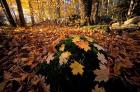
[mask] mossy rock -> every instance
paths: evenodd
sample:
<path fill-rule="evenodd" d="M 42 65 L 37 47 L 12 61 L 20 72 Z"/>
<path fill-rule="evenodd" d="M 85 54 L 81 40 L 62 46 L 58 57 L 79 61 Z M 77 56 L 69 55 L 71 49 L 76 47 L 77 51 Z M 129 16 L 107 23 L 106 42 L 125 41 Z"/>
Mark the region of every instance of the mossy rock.
<path fill-rule="evenodd" d="M 102 31 L 103 33 L 110 32 L 110 29 L 108 25 L 93 25 L 89 26 L 85 26 L 81 28 L 83 29 L 87 29 L 92 30 L 94 31 L 94 30 L 98 31 Z"/>
<path fill-rule="evenodd" d="M 102 47 L 95 42 L 92 38 L 85 36 L 80 36 L 74 35 L 70 37 L 69 37 L 64 40 L 59 42 L 60 43 L 55 46 L 56 50 L 56 53 L 48 52 L 48 56 L 47 60 L 43 63 L 39 64 L 37 68 L 36 69 L 37 73 L 41 74 L 47 77 L 51 87 L 51 92 L 91 92 L 94 88 L 102 85 L 107 81 L 109 80 L 109 69 L 107 66 L 107 54 Z M 102 86 L 101 88 L 104 90 L 104 89 Z"/>

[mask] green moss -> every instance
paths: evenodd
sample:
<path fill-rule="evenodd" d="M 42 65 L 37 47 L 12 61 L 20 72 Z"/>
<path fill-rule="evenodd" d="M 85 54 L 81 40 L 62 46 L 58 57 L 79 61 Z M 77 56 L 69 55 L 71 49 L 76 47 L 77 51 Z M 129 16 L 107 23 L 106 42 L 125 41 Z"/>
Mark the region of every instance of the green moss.
<path fill-rule="evenodd" d="M 47 77 L 50 83 L 52 88 L 56 90 L 58 90 L 54 92 L 59 92 L 60 90 L 60 89 L 56 89 L 58 88 L 58 83 L 61 90 L 61 91 L 62 92 L 91 92 L 92 86 L 94 86 L 98 83 L 96 79 L 95 81 L 96 75 L 93 71 L 99 69 L 101 64 L 107 67 L 105 64 L 104 65 L 100 59 L 99 59 L 99 54 L 101 54 L 104 56 L 100 57 L 101 58 L 105 58 L 103 59 L 107 60 L 107 55 L 106 53 L 101 46 L 100 46 L 92 40 L 93 39 L 88 37 L 82 36 L 71 36 L 73 37 L 69 37 L 61 41 L 60 42 L 60 43 L 55 46 L 56 50 L 56 51 L 54 54 L 54 58 L 48 65 L 47 62 L 42 63 L 37 66 L 38 68 L 36 69 L 37 73 L 41 74 Z M 79 71 L 75 74 L 72 69 L 77 67 L 79 66 L 80 67 L 81 65 L 82 69 L 83 70 L 76 70 L 74 71 Z M 74 68 L 70 67 L 76 62 L 77 62 L 77 65 L 74 65 Z M 63 49 L 59 49 L 63 46 L 65 47 Z M 102 82 L 104 82 L 103 79 Z M 82 91 L 81 89 L 82 87 Z M 84 72 L 81 72 L 82 71 Z"/>

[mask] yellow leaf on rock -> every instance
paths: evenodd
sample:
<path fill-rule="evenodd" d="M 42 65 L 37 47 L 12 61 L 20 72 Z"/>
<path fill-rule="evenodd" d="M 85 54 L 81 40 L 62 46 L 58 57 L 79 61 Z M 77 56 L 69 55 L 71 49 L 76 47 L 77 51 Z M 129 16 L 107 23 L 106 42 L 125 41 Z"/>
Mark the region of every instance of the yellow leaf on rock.
<path fill-rule="evenodd" d="M 92 49 L 89 47 L 89 43 L 87 41 L 81 40 L 75 43 L 79 48 L 84 49 L 87 53 L 87 51 Z"/>
<path fill-rule="evenodd" d="M 70 67 L 72 69 L 72 73 L 73 75 L 77 75 L 79 73 L 81 75 L 83 75 L 84 70 L 82 69 L 85 67 L 76 61 L 73 61 L 75 62 L 71 64 Z"/>
<path fill-rule="evenodd" d="M 76 43 L 76 42 L 80 41 L 80 37 L 78 36 L 74 36 L 74 39 L 73 37 L 72 42 Z"/>
<path fill-rule="evenodd" d="M 63 43 L 59 49 L 60 51 L 64 51 L 65 47 L 65 43 L 64 45 Z"/>
<path fill-rule="evenodd" d="M 71 54 L 70 52 L 66 51 L 67 52 L 63 52 L 59 58 L 59 61 L 60 65 L 65 64 L 66 64 Z"/>

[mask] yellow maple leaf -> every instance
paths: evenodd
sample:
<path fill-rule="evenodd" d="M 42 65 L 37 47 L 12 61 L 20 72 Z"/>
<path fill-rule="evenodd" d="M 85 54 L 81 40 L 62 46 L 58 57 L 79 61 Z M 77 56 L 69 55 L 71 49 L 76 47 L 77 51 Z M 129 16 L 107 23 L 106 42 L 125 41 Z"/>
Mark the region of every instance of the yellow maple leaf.
<path fill-rule="evenodd" d="M 71 64 L 70 67 L 72 69 L 72 73 L 73 75 L 77 75 L 79 73 L 81 75 L 83 75 L 84 70 L 82 69 L 85 67 L 76 61 L 73 61 L 75 62 Z"/>
<path fill-rule="evenodd" d="M 95 86 L 95 89 L 92 89 L 92 92 L 105 92 L 105 89 L 103 87 L 99 87 L 98 84 Z"/>
<path fill-rule="evenodd" d="M 65 47 L 65 43 L 64 45 L 63 43 L 59 49 L 60 51 L 64 51 Z"/>
<path fill-rule="evenodd" d="M 74 37 L 72 40 L 73 43 L 75 43 L 79 41 L 80 41 L 80 37 L 76 35 L 72 37 Z"/>
<path fill-rule="evenodd" d="M 105 65 L 101 64 L 100 65 L 100 69 L 97 69 L 93 71 L 95 75 L 96 75 L 95 80 L 99 82 L 104 81 L 106 81 L 104 82 L 108 81 L 109 77 L 109 70 Z"/>
<path fill-rule="evenodd" d="M 66 64 L 68 60 L 71 55 L 71 53 L 67 51 L 65 52 L 63 52 L 59 58 L 59 61 L 60 65 L 65 64 Z"/>
<path fill-rule="evenodd" d="M 85 50 L 86 52 L 92 48 L 89 47 L 89 43 L 87 41 L 81 40 L 75 43 L 79 48 L 80 48 Z"/>

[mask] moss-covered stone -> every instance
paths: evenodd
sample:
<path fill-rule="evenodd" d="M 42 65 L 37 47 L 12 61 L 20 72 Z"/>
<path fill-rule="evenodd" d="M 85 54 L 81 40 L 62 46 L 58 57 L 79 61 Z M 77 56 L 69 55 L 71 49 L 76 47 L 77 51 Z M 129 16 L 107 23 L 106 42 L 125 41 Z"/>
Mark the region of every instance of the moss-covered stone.
<path fill-rule="evenodd" d="M 46 76 L 48 79 L 50 83 L 52 92 L 91 92 L 92 88 L 93 90 L 95 86 L 99 85 L 103 85 L 105 82 L 109 80 L 109 69 L 107 66 L 107 55 L 103 48 L 99 45 L 91 38 L 90 37 L 84 36 L 72 35 L 74 36 L 69 37 L 64 40 L 59 42 L 60 43 L 55 46 L 57 52 L 50 54 L 51 52 L 48 53 L 48 58 L 45 62 L 38 65 L 38 68 L 36 68 L 37 73 L 39 73 Z"/>

